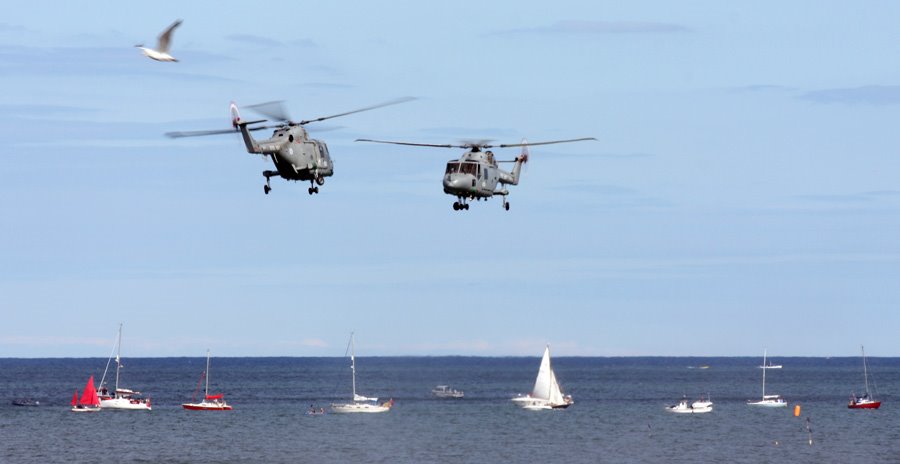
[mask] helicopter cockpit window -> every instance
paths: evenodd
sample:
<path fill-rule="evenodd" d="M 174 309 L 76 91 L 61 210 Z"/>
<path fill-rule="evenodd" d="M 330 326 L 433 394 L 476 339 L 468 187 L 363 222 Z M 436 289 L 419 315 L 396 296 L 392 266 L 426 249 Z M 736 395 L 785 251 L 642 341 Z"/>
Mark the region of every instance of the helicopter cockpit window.
<path fill-rule="evenodd" d="M 460 163 L 454 162 L 448 162 L 445 174 L 450 174 L 459 172 Z"/>
<path fill-rule="evenodd" d="M 477 176 L 478 174 L 478 163 L 461 163 L 459 172 L 465 174 L 469 174 Z"/>

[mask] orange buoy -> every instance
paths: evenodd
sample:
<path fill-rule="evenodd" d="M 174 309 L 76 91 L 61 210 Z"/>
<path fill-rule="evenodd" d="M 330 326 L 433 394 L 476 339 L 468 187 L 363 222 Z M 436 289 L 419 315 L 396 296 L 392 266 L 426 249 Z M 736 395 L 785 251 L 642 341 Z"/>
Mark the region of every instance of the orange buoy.
<path fill-rule="evenodd" d="M 799 417 L 801 412 L 801 407 L 799 404 L 794 406 L 794 417 Z"/>

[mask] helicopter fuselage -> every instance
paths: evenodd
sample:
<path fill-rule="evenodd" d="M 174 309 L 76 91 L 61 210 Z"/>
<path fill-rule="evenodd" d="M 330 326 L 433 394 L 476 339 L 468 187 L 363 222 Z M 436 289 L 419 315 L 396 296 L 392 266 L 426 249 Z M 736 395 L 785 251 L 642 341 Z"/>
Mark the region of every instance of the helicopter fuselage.
<path fill-rule="evenodd" d="M 518 185 L 521 162 L 516 160 L 513 170 L 509 172 L 500 169 L 491 151 L 483 152 L 479 150 L 472 150 L 467 152 L 460 158 L 456 160 L 450 160 L 447 164 L 443 180 L 443 188 L 445 193 L 463 199 L 472 199 L 489 198 L 495 195 L 505 195 L 509 193 L 503 188 L 497 189 L 504 184 Z"/>
<path fill-rule="evenodd" d="M 324 178 L 334 175 L 334 167 L 326 143 L 316 139 L 310 139 L 304 127 L 286 125 L 276 129 L 270 138 L 257 141 L 250 134 L 246 126 L 242 127 L 242 133 L 248 152 L 266 155 L 270 157 L 277 170 L 277 174 L 284 179 L 298 181 L 316 181 L 321 186 L 324 182 Z"/>

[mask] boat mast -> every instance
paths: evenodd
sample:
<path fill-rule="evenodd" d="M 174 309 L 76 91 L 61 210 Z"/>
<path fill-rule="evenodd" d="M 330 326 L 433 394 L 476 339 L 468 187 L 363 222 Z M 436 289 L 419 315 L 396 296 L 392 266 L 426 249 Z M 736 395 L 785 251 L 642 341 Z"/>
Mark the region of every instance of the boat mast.
<path fill-rule="evenodd" d="M 356 397 L 357 397 L 356 393 L 355 380 L 355 354 L 354 335 L 351 331 L 351 337 L 350 341 L 351 347 L 351 361 L 352 381 L 352 385 L 353 401 L 356 401 Z"/>
<path fill-rule="evenodd" d="M 766 366 L 767 351 L 768 350 L 764 349 L 764 353 L 763 372 L 762 391 L 763 401 L 765 398 L 765 386 L 766 370 L 767 370 L 765 366 Z"/>
<path fill-rule="evenodd" d="M 204 400 L 208 396 L 209 376 L 210 356 L 210 352 L 208 348 L 207 353 L 207 362 L 205 375 L 206 379 L 205 393 Z"/>
<path fill-rule="evenodd" d="M 864 377 L 866 390 L 866 394 L 870 399 L 871 397 L 869 394 L 868 378 L 867 371 L 867 362 L 864 350 L 864 346 L 861 345 L 862 357 L 863 357 L 864 365 Z"/>
<path fill-rule="evenodd" d="M 120 361 L 121 348 L 122 330 L 122 322 L 120 324 L 118 335 L 117 347 L 116 362 L 117 363 L 116 370 L 115 393 L 116 395 L 118 391 L 119 379 L 119 373 L 121 364 Z"/>

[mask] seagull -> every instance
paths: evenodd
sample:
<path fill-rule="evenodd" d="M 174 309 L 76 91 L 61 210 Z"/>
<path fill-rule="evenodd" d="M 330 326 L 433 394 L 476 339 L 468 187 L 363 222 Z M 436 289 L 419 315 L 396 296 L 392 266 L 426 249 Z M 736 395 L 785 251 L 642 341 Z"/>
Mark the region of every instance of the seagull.
<path fill-rule="evenodd" d="M 137 45 L 135 47 L 140 48 L 145 56 L 157 61 L 172 62 L 177 62 L 179 61 L 169 54 L 169 48 L 171 36 L 175 28 L 177 28 L 182 22 L 182 20 L 177 20 L 164 31 L 158 38 L 157 50 L 144 47 L 143 44 Z"/>

